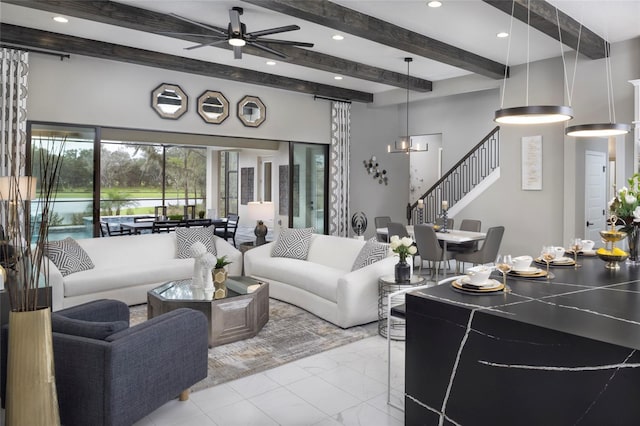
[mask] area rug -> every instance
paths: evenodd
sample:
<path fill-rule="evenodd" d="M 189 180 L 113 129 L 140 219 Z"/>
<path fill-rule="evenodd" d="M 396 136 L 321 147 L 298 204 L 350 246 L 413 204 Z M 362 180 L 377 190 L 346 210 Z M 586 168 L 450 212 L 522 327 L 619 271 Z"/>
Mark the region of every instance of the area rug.
<path fill-rule="evenodd" d="M 270 299 L 270 320 L 255 337 L 209 349 L 208 377 L 191 388 L 195 391 L 210 387 L 272 368 L 377 334 L 377 323 L 343 329 L 323 320 L 300 308 L 274 299 Z M 131 321 L 132 325 L 142 322 L 146 319 L 146 305 L 131 306 Z"/>

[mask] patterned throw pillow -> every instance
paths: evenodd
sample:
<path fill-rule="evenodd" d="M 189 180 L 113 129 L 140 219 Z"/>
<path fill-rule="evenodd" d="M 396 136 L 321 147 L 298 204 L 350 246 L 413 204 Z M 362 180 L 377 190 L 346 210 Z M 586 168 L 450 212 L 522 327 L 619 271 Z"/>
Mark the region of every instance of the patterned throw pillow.
<path fill-rule="evenodd" d="M 67 237 L 65 240 L 49 242 L 44 246 L 44 255 L 48 257 L 60 271 L 63 276 L 66 276 L 76 272 L 92 269 L 94 268 L 93 262 L 83 248 L 71 237 Z"/>
<path fill-rule="evenodd" d="M 381 260 L 387 257 L 389 253 L 389 244 L 381 243 L 374 238 L 367 241 L 360 251 L 356 259 L 355 260 L 351 270 L 353 271 L 369 265 Z"/>
<path fill-rule="evenodd" d="M 180 227 L 176 228 L 177 250 L 177 257 L 183 259 L 192 257 L 190 247 L 196 242 L 200 242 L 204 244 L 208 252 L 212 253 L 215 257 L 217 254 L 214 241 L 214 226 L 204 227 L 190 228 Z"/>
<path fill-rule="evenodd" d="M 313 228 L 304 228 L 300 229 L 284 228 L 280 232 L 272 250 L 271 255 L 273 257 L 282 257 L 306 260 L 310 245 Z"/>

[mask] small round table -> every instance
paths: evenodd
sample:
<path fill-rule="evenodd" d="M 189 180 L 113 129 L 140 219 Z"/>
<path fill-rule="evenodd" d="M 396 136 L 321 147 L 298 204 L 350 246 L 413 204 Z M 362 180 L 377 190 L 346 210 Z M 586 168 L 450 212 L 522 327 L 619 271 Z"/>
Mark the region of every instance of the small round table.
<path fill-rule="evenodd" d="M 425 277 L 413 274 L 409 282 L 396 283 L 394 275 L 389 275 L 381 276 L 378 281 L 378 289 L 379 293 L 378 304 L 378 331 L 380 335 L 386 338 L 388 325 L 387 312 L 388 294 L 401 290 L 425 284 L 426 280 Z M 394 340 L 405 340 L 405 323 L 396 322 L 391 325 L 390 334 L 390 338 Z M 399 300 L 404 300 L 404 296 L 399 296 Z"/>

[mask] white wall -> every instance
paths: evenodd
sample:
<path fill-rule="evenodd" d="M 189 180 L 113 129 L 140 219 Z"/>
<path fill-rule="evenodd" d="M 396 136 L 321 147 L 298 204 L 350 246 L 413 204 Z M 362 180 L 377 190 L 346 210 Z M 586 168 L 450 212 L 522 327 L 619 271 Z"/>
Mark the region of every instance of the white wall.
<path fill-rule="evenodd" d="M 213 135 L 219 135 L 318 143 L 330 144 L 330 107 L 327 101 L 316 101 L 309 95 L 191 74 L 75 55 L 68 60 L 61 61 L 56 57 L 30 54 L 28 113 L 29 120 L 169 131 Z M 161 119 L 151 107 L 151 92 L 162 83 L 178 84 L 189 97 L 188 110 L 179 120 Z M 223 123 L 216 125 L 205 123 L 197 113 L 196 100 L 205 90 L 217 90 L 222 92 L 230 103 L 230 115 Z M 266 121 L 258 128 L 245 127 L 236 116 L 236 103 L 246 95 L 259 96 L 267 108 Z"/>

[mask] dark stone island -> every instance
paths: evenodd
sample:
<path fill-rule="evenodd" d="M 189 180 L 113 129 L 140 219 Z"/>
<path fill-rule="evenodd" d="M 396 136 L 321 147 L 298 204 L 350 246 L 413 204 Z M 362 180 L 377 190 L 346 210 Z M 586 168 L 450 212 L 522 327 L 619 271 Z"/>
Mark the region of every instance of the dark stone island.
<path fill-rule="evenodd" d="M 604 269 L 604 262 L 597 258 L 578 257 L 580 268 L 566 267 L 551 268 L 556 277 L 551 281 L 509 278 L 508 283 L 513 292 L 482 295 L 462 293 L 447 284 L 408 294 L 406 301 L 407 336 L 406 346 L 405 425 L 640 425 L 640 273 L 640 266 L 628 266 L 623 263 L 620 270 L 611 271 Z"/>

